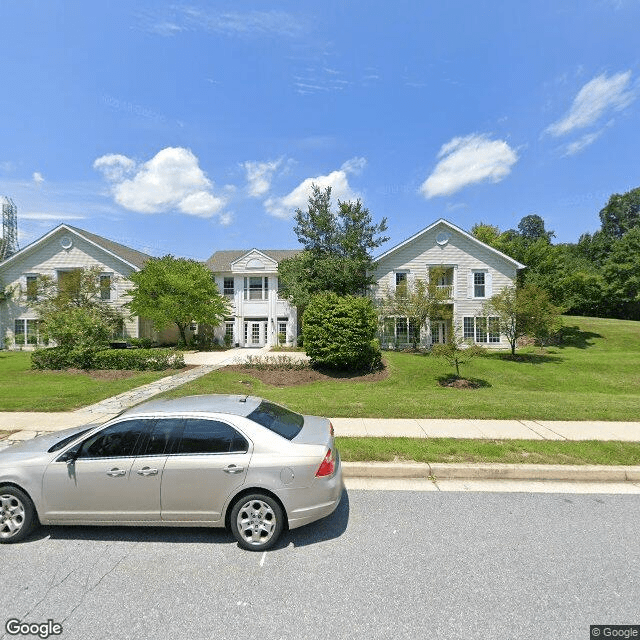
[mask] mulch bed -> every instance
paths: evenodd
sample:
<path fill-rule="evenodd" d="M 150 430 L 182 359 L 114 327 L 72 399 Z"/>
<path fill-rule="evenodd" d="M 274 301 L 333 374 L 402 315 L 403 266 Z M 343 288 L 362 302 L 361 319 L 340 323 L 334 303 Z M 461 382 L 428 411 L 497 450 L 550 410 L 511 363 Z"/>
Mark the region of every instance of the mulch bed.
<path fill-rule="evenodd" d="M 240 382 L 250 385 L 250 381 L 246 380 L 241 376 L 256 378 L 269 385 L 280 387 L 298 386 L 318 381 L 331 380 L 343 382 L 375 382 L 386 379 L 389 374 L 386 368 L 380 371 L 364 374 L 356 374 L 340 372 L 324 371 L 312 369 L 294 370 L 281 369 L 271 370 L 258 369 L 239 365 L 230 365 L 219 369 L 224 372 L 238 372 Z"/>
<path fill-rule="evenodd" d="M 474 381 L 469 380 L 461 378 L 450 378 L 443 380 L 439 380 L 439 386 L 460 389 L 476 389 L 481 388 L 482 385 Z"/>

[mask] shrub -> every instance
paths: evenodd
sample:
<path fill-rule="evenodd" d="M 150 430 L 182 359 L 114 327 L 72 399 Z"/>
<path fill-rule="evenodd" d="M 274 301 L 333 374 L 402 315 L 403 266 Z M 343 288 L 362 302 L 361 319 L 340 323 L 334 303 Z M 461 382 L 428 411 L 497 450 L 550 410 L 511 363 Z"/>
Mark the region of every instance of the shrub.
<path fill-rule="evenodd" d="M 149 370 L 160 370 L 181 368 L 185 366 L 183 354 L 164 349 L 136 349 L 134 350 L 107 350 L 96 352 L 93 361 L 93 368 L 100 369 Z"/>
<path fill-rule="evenodd" d="M 180 368 L 186 366 L 182 354 L 162 349 L 142 349 L 128 350 L 112 349 L 100 351 L 95 351 L 91 349 L 78 349 L 70 350 L 59 347 L 40 349 L 33 352 L 30 365 L 35 369 L 61 369 L 70 368 L 93 369 L 150 370 L 160 370 Z"/>
<path fill-rule="evenodd" d="M 382 362 L 379 344 L 375 338 L 377 330 L 377 316 L 370 299 L 351 296 L 341 297 L 331 291 L 313 296 L 303 315 L 303 334 L 306 353 L 310 356 L 312 364 L 337 369 L 352 371 L 368 371 L 381 368 Z"/>
<path fill-rule="evenodd" d="M 47 369 L 55 370 L 75 366 L 71 363 L 71 359 L 72 352 L 66 349 L 59 347 L 52 347 L 54 348 L 38 349 L 31 354 L 31 368 L 40 370 Z"/>
<path fill-rule="evenodd" d="M 278 371 L 287 370 L 291 370 L 300 371 L 308 369 L 310 366 L 308 361 L 297 358 L 292 358 L 284 354 L 279 354 L 276 356 L 256 356 L 250 355 L 246 357 L 241 364 L 244 368 L 250 368 L 258 370 Z"/>
<path fill-rule="evenodd" d="M 149 349 L 152 347 L 153 341 L 151 338 L 127 338 L 128 342 L 134 347 L 142 349 Z"/>

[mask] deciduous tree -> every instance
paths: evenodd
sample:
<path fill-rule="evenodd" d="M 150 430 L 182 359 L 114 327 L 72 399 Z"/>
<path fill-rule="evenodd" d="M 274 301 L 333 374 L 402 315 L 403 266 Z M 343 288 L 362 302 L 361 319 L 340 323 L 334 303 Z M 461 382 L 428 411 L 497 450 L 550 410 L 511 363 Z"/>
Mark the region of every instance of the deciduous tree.
<path fill-rule="evenodd" d="M 174 323 L 179 329 L 181 342 L 186 345 L 186 330 L 191 321 L 216 326 L 220 324 L 229 310 L 229 303 L 219 292 L 213 275 L 204 264 L 190 259 L 176 258 L 170 254 L 159 258 L 154 258 L 146 262 L 143 268 L 129 277 L 134 285 L 130 292 L 131 300 L 127 305 L 133 314 L 149 319 L 157 330 L 161 330 Z"/>
<path fill-rule="evenodd" d="M 492 296 L 483 306 L 483 314 L 498 318 L 499 328 L 501 334 L 505 335 L 510 345 L 512 354 L 514 356 L 518 338 L 529 335 L 539 340 L 544 340 L 559 329 L 560 314 L 563 310 L 552 303 L 547 292 L 536 285 L 527 284 L 516 289 L 508 287 L 503 288 L 500 292 Z"/>

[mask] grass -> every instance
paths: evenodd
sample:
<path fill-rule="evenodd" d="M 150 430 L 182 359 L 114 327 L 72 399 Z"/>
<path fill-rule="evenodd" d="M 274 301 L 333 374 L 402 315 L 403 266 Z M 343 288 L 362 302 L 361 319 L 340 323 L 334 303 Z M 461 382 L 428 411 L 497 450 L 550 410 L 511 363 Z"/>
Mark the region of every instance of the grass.
<path fill-rule="evenodd" d="M 0 411 L 63 411 L 76 409 L 99 401 L 172 374 L 174 371 L 153 371 L 137 372 L 129 378 L 110 380 L 95 379 L 85 374 L 47 371 L 35 371 L 30 369 L 30 352 L 18 352 L 0 351 Z"/>
<path fill-rule="evenodd" d="M 565 338 L 562 345 L 545 349 L 527 348 L 519 351 L 516 360 L 511 360 L 508 353 L 495 353 L 473 359 L 461 369 L 462 376 L 478 382 L 481 388 L 464 390 L 439 386 L 438 381 L 452 373 L 446 363 L 431 356 L 408 353 L 385 352 L 385 357 L 390 374 L 387 379 L 375 382 L 351 382 L 340 379 L 312 383 L 293 387 L 277 388 L 252 377 L 249 369 L 240 376 L 237 372 L 215 371 L 164 395 L 171 397 L 207 393 L 229 393 L 258 395 L 286 405 L 296 411 L 333 417 L 441 418 L 572 420 L 604 420 L 635 421 L 640 419 L 640 322 L 565 316 Z"/>
<path fill-rule="evenodd" d="M 569 441 L 507 440 L 482 440 L 443 438 L 424 439 L 420 438 L 405 438 L 337 437 L 336 442 L 343 462 L 368 461 L 408 461 L 438 463 L 509 463 L 513 464 L 610 465 L 640 465 L 640 443 L 613 441 Z"/>

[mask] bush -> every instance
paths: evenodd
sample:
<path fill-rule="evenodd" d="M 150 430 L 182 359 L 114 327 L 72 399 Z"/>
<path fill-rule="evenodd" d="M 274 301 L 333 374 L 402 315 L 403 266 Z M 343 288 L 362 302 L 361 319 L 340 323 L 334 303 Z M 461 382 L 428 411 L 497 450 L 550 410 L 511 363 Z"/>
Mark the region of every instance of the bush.
<path fill-rule="evenodd" d="M 125 350 L 113 349 L 101 351 L 96 351 L 89 349 L 78 349 L 70 350 L 58 347 L 43 349 L 39 349 L 33 352 L 30 365 L 34 369 L 51 369 L 55 370 L 68 368 L 97 369 L 146 370 L 160 370 L 180 368 L 185 366 L 182 354 L 162 349 L 145 349 Z"/>
<path fill-rule="evenodd" d="M 310 368 L 309 361 L 291 357 L 284 354 L 280 354 L 276 356 L 255 356 L 251 355 L 247 356 L 241 364 L 244 368 L 260 370 L 277 371 L 302 371 Z"/>
<path fill-rule="evenodd" d="M 151 338 L 127 338 L 127 340 L 133 347 L 141 349 L 149 349 L 152 347 L 153 341 Z"/>
<path fill-rule="evenodd" d="M 74 365 L 72 363 L 71 351 L 60 347 L 52 347 L 54 348 L 38 349 L 31 354 L 31 368 L 40 370 L 47 369 L 55 370 L 67 368 Z"/>
<path fill-rule="evenodd" d="M 134 350 L 107 350 L 96 352 L 93 361 L 93 368 L 98 369 L 151 370 L 160 370 L 181 368 L 185 366 L 183 355 L 170 350 L 160 349 L 136 349 Z"/>
<path fill-rule="evenodd" d="M 341 297 L 334 293 L 328 292 L 313 297 L 305 310 L 303 318 L 303 334 L 306 353 L 310 356 L 312 364 L 330 368 L 351 371 L 371 371 L 382 367 L 381 351 L 375 338 L 377 330 L 377 316 L 370 299 L 351 296 Z"/>

